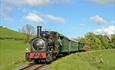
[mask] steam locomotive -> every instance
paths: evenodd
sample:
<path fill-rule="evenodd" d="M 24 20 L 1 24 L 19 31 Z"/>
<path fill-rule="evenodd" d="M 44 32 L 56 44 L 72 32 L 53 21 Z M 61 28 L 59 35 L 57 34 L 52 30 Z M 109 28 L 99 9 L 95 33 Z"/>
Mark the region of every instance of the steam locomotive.
<path fill-rule="evenodd" d="M 86 43 L 77 42 L 73 41 L 61 34 L 57 32 L 53 31 L 42 31 L 42 27 L 41 26 L 37 26 L 37 37 L 33 38 L 30 42 L 31 47 L 29 52 L 26 52 L 26 60 L 30 61 L 34 61 L 35 63 L 38 62 L 42 62 L 49 63 L 58 58 L 61 56 L 65 56 L 65 55 L 79 51 L 86 51 L 88 47 Z"/>

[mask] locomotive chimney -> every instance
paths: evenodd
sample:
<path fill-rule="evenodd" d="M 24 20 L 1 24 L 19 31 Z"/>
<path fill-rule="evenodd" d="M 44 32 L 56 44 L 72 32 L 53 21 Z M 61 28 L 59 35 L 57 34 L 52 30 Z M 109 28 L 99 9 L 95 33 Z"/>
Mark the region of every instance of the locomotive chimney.
<path fill-rule="evenodd" d="M 41 37 L 42 26 L 37 26 L 37 37 Z"/>

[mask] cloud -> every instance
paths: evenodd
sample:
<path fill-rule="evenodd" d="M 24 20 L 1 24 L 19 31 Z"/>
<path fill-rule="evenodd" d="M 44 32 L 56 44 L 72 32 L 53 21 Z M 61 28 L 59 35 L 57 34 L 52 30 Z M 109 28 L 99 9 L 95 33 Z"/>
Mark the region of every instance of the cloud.
<path fill-rule="evenodd" d="M 51 1 L 49 0 L 27 0 L 27 4 L 33 6 L 45 6 L 46 4 L 46 6 L 51 4 Z"/>
<path fill-rule="evenodd" d="M 38 15 L 34 13 L 29 13 L 26 17 L 25 15 L 25 19 L 26 19 L 35 23 L 39 23 L 40 24 L 45 23 L 44 19 L 39 15 Z"/>
<path fill-rule="evenodd" d="M 58 23 L 64 23 L 65 22 L 63 18 L 62 17 L 58 17 L 53 15 L 47 15 L 48 19 L 51 21 Z"/>
<path fill-rule="evenodd" d="M 108 26 L 108 27 L 101 29 L 97 29 L 95 33 L 102 34 L 107 34 L 108 35 L 115 34 L 115 26 Z"/>
<path fill-rule="evenodd" d="M 115 4 L 115 0 L 87 0 L 90 2 L 102 5 L 106 5 L 111 4 L 109 5 L 114 4 Z"/>
<path fill-rule="evenodd" d="M 71 1 L 69 0 L 0 0 L 3 1 L 9 4 L 20 5 L 25 5 L 23 4 L 28 5 L 32 5 L 33 6 L 34 5 L 41 6 L 49 4 L 53 4 L 60 3 L 66 3 Z"/>
<path fill-rule="evenodd" d="M 5 5 L 3 6 L 5 8 L 6 6 L 9 6 L 9 7 L 21 7 L 21 8 L 23 7 L 26 8 L 30 6 L 32 7 L 36 7 L 37 6 L 37 7 L 40 7 L 40 6 L 49 6 L 49 5 L 52 5 L 52 6 L 59 3 L 66 3 L 69 2 L 70 0 L 0 0 L 1 4 Z M 5 6 L 5 7 L 4 6 Z"/>
<path fill-rule="evenodd" d="M 96 29 L 96 33 L 102 33 L 104 31 L 101 29 Z"/>
<path fill-rule="evenodd" d="M 101 29 L 95 29 L 97 30 L 93 33 L 99 34 L 106 35 L 111 39 L 111 34 L 115 34 L 115 26 L 113 25 L 109 25 L 106 20 L 101 17 L 97 15 L 90 18 L 90 19 L 94 21 L 96 23 L 103 26 Z"/>
<path fill-rule="evenodd" d="M 103 26 L 108 26 L 107 21 L 106 21 L 101 17 L 97 15 L 90 18 L 90 19 L 96 23 Z"/>
<path fill-rule="evenodd" d="M 115 34 L 115 26 L 110 26 L 104 29 L 104 31 L 105 33 L 110 34 Z"/>
<path fill-rule="evenodd" d="M 12 15 L 9 14 L 13 14 L 13 16 L 16 9 L 20 9 L 21 11 L 22 12 L 23 12 L 31 7 L 35 8 L 34 7 L 36 8 L 44 6 L 47 7 L 47 6 L 51 6 L 61 3 L 65 3 L 71 0 L 0 0 L 0 5 L 1 3 L 0 8 L 0 13 L 3 13 L 1 14 L 0 14 L 0 18 L 5 19 L 9 19 L 10 18 L 11 20 L 12 16 Z"/>
<path fill-rule="evenodd" d="M 50 14 L 50 15 L 38 13 L 40 14 L 38 14 L 30 12 L 27 16 L 23 17 L 26 19 L 32 22 L 41 24 L 44 23 L 48 23 L 48 21 L 56 23 L 64 23 L 64 19 L 62 17 L 58 17 Z"/>
<path fill-rule="evenodd" d="M 42 6 L 50 4 L 52 2 L 49 0 L 1 0 L 1 2 L 11 7 L 15 6 L 16 7 L 20 7 L 23 8 L 21 7 L 27 8 L 29 6 Z"/>

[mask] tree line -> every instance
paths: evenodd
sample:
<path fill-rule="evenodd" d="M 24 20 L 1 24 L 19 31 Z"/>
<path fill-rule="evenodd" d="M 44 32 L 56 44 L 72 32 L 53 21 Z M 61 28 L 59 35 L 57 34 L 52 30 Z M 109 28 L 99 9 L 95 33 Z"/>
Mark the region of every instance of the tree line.
<path fill-rule="evenodd" d="M 115 48 L 115 34 L 110 35 L 110 37 L 106 35 L 99 35 L 89 32 L 91 33 L 87 33 L 84 37 L 77 39 L 76 40 L 78 41 L 87 43 L 90 49 L 104 49 Z"/>

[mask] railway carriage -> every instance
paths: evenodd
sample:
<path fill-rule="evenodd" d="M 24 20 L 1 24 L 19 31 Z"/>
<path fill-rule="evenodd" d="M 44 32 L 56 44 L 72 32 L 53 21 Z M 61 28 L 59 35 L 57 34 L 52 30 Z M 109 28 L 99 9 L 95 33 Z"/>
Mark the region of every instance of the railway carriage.
<path fill-rule="evenodd" d="M 41 26 L 37 26 L 37 37 L 32 39 L 30 42 L 31 48 L 32 49 L 28 52 L 26 52 L 26 59 L 29 61 L 40 62 L 44 62 L 49 63 L 59 57 L 62 56 L 75 52 L 83 50 L 86 50 L 86 46 L 88 46 L 84 43 L 78 42 L 73 41 L 69 39 L 63 35 L 58 33 L 59 32 L 51 31 L 42 31 L 42 27 Z M 84 46 L 85 44 L 85 48 Z"/>

